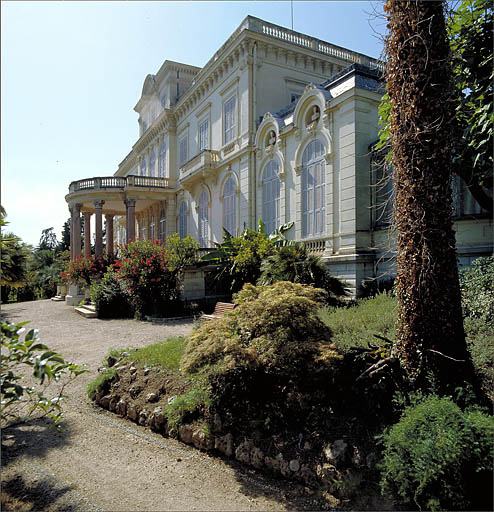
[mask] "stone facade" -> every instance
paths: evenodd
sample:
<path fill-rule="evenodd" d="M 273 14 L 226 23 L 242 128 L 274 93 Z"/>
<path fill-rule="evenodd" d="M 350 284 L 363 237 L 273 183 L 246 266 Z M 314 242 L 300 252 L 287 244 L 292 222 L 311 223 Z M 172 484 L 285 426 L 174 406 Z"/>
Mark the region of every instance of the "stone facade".
<path fill-rule="evenodd" d="M 246 226 L 255 229 L 260 218 L 270 228 L 294 221 L 287 238 L 303 241 L 329 264 L 332 271 L 346 280 L 355 292 L 364 280 L 384 278 L 393 272 L 393 238 L 382 202 L 386 191 L 372 157 L 372 145 L 378 137 L 378 108 L 383 89 L 380 73 L 382 63 L 369 57 L 248 16 L 202 69 L 166 60 L 157 73 L 146 77 L 141 96 L 135 108 L 139 116 L 140 136 L 112 177 L 92 178 L 71 183 L 67 200 L 73 216 L 72 256 L 81 254 L 80 215 L 96 215 L 96 250 L 100 255 L 103 249 L 100 242 L 102 215 L 106 215 L 108 251 L 113 251 L 113 245 L 137 238 L 164 238 L 173 233 L 190 234 L 206 248 L 222 240 L 224 228 L 236 235 Z M 479 210 L 463 211 L 459 207 L 457 221 L 459 263 L 466 264 L 479 255 L 493 253 L 492 221 Z"/>

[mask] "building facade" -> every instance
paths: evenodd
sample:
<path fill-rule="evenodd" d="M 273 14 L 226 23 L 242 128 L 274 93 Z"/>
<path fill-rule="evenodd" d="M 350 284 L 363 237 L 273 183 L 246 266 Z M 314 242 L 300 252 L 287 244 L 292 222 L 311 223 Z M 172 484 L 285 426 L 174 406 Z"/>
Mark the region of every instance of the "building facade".
<path fill-rule="evenodd" d="M 166 60 L 157 73 L 146 77 L 140 98 L 134 109 L 139 115 L 139 137 L 113 176 L 84 179 L 71 183 L 66 198 L 72 213 L 72 258 L 81 255 L 80 216 L 84 214 L 87 227 L 92 214 L 96 217 L 96 254 L 102 254 L 102 216 L 106 215 L 107 252 L 112 254 L 115 246 L 136 238 L 164 240 L 169 234 L 191 235 L 205 248 L 222 241 L 224 229 L 238 235 L 246 226 L 255 229 L 261 219 L 269 232 L 282 224 L 294 222 L 286 237 L 303 242 L 326 261 L 333 273 L 344 278 L 356 292 L 364 280 L 384 278 L 393 272 L 393 236 L 388 223 L 390 186 L 373 158 L 372 147 L 378 136 L 378 107 L 384 90 L 380 74 L 382 63 L 369 57 L 248 16 L 202 69 Z M 492 221 L 474 206 L 464 190 L 458 200 L 457 232 L 460 263 L 468 264 L 475 256 L 493 253 Z M 85 229 L 84 252 L 90 254 L 90 229 Z"/>

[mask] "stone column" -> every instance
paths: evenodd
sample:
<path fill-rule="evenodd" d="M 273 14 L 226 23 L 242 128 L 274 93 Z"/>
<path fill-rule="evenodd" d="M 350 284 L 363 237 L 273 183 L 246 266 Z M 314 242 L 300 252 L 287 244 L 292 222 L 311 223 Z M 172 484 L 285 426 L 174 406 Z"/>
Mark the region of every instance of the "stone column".
<path fill-rule="evenodd" d="M 113 222 L 114 216 L 110 214 L 105 215 L 106 223 L 106 252 L 108 257 L 113 257 L 114 253 L 114 226 Z"/>
<path fill-rule="evenodd" d="M 135 240 L 135 211 L 136 199 L 130 198 L 126 198 L 125 202 L 126 208 L 126 215 L 127 237 L 127 242 Z"/>
<path fill-rule="evenodd" d="M 102 258 L 103 254 L 102 235 L 102 209 L 104 202 L 103 200 L 94 200 L 95 212 L 96 210 L 95 217 L 95 258 L 98 259 Z"/>
<path fill-rule="evenodd" d="M 75 259 L 81 256 L 81 222 L 80 211 L 82 205 L 78 203 L 74 205 L 73 210 L 73 228 L 74 226 L 73 242 L 74 246 L 73 259 Z"/>
<path fill-rule="evenodd" d="M 87 258 L 91 256 L 91 234 L 90 223 L 91 215 L 93 215 L 89 212 L 83 212 L 84 220 L 84 256 L 87 257 Z"/>
<path fill-rule="evenodd" d="M 70 260 L 73 261 L 74 259 L 74 236 L 73 238 L 74 232 L 74 210 L 72 206 L 69 206 L 70 218 Z"/>

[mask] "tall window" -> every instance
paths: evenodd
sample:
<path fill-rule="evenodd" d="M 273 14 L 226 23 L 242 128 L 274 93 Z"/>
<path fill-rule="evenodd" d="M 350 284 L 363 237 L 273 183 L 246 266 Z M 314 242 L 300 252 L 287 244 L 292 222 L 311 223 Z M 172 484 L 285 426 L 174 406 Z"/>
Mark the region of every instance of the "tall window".
<path fill-rule="evenodd" d="M 279 166 L 276 160 L 273 159 L 269 161 L 264 170 L 262 181 L 262 202 L 263 210 L 262 219 L 265 225 L 267 234 L 272 233 L 280 224 L 280 193 Z"/>
<path fill-rule="evenodd" d="M 159 229 L 159 237 L 162 242 L 165 242 L 166 238 L 166 220 L 165 211 L 163 208 L 160 212 Z"/>
<path fill-rule="evenodd" d="M 187 205 L 185 201 L 182 201 L 180 205 L 179 212 L 179 222 L 178 231 L 180 238 L 185 238 L 187 235 Z"/>
<path fill-rule="evenodd" d="M 235 236 L 237 228 L 236 215 L 236 186 L 234 178 L 231 175 L 226 181 L 223 190 L 223 225 L 226 230 L 231 234 Z"/>
<path fill-rule="evenodd" d="M 166 177 L 166 145 L 165 141 L 163 141 L 159 149 L 159 161 L 158 165 L 159 177 L 163 178 Z"/>
<path fill-rule="evenodd" d="M 146 240 L 147 238 L 147 228 L 145 220 L 143 220 L 141 226 L 141 237 L 139 237 L 143 240 Z"/>
<path fill-rule="evenodd" d="M 199 125 L 199 150 L 201 151 L 207 149 L 208 149 L 209 145 L 209 121 L 210 120 L 206 119 Z"/>
<path fill-rule="evenodd" d="M 235 134 L 235 113 L 236 97 L 234 96 L 224 104 L 224 116 L 223 120 L 224 128 L 224 143 L 227 144 L 234 140 Z"/>
<path fill-rule="evenodd" d="M 187 135 L 181 138 L 179 144 L 179 165 L 182 165 L 187 161 L 188 157 L 188 139 Z"/>
<path fill-rule="evenodd" d="M 302 161 L 302 237 L 318 236 L 324 233 L 325 201 L 325 181 L 324 148 L 321 142 L 316 139 L 309 144 L 304 151 Z"/>
<path fill-rule="evenodd" d="M 149 176 L 154 177 L 155 175 L 155 165 L 156 159 L 154 149 L 151 153 L 150 157 L 149 168 Z"/>
<path fill-rule="evenodd" d="M 145 176 L 146 175 L 147 161 L 145 157 L 141 159 L 140 174 L 141 176 Z"/>
<path fill-rule="evenodd" d="M 488 213 L 479 204 L 468 189 L 464 180 L 458 176 L 452 177 L 453 216 L 460 217 L 483 214 Z"/>
<path fill-rule="evenodd" d="M 198 206 L 199 226 L 199 243 L 201 247 L 208 247 L 209 241 L 209 194 L 205 189 L 201 194 L 199 200 Z"/>
<path fill-rule="evenodd" d="M 166 94 L 163 94 L 161 97 L 161 105 L 163 109 L 166 108 L 166 102 L 167 98 Z"/>
<path fill-rule="evenodd" d="M 155 230 L 155 218 L 153 214 L 150 219 L 150 239 L 155 239 L 156 235 Z"/>

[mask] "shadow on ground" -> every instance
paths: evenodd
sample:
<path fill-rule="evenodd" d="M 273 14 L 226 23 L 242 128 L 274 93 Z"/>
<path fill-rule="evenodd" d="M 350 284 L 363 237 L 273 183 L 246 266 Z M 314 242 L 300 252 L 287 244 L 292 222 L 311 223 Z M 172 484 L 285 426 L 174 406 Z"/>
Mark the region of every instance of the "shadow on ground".
<path fill-rule="evenodd" d="M 2 468 L 5 468 L 19 457 L 24 456 L 39 458 L 43 458 L 50 449 L 66 446 L 70 444 L 71 430 L 71 425 L 69 421 L 63 421 L 58 428 L 49 419 L 34 419 L 27 422 L 7 427 L 2 429 L 2 443 L 1 462 Z"/>

